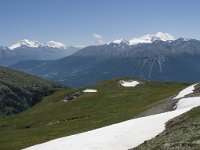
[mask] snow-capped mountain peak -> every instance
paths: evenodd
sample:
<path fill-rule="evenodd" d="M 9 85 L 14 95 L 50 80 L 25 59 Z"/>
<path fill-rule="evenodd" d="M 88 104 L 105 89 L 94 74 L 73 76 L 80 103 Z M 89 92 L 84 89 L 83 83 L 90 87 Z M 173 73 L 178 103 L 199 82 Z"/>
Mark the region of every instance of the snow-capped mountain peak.
<path fill-rule="evenodd" d="M 134 45 L 144 43 L 151 43 L 157 40 L 164 41 L 172 41 L 176 39 L 175 37 L 168 33 L 157 32 L 156 34 L 150 34 L 137 38 L 135 38 L 129 41 L 130 46 L 131 45 Z"/>
<path fill-rule="evenodd" d="M 27 39 L 23 39 L 25 40 L 22 40 L 13 45 L 8 48 L 12 50 L 13 50 L 20 47 L 25 47 L 23 46 L 35 48 L 42 46 L 42 44 L 37 41 L 32 41 Z"/>
<path fill-rule="evenodd" d="M 152 42 L 151 38 L 152 40 L 152 36 L 150 35 L 146 35 L 138 38 L 135 38 L 129 41 L 130 46 L 131 45 L 134 45 L 142 43 L 151 43 Z"/>
<path fill-rule="evenodd" d="M 124 39 L 117 39 L 112 42 L 110 43 L 119 44 L 124 43 L 128 43 L 128 41 Z"/>
<path fill-rule="evenodd" d="M 168 33 L 157 32 L 154 36 L 153 34 L 153 38 L 154 42 L 155 40 L 168 41 L 172 41 L 176 39 L 175 37 Z"/>
<path fill-rule="evenodd" d="M 65 48 L 68 47 L 64 44 L 60 42 L 54 41 L 48 41 L 46 44 L 47 47 L 58 48 Z"/>
<path fill-rule="evenodd" d="M 62 48 L 66 48 L 68 47 L 64 44 L 60 42 L 54 41 L 49 41 L 44 44 L 45 43 L 41 43 L 37 41 L 32 40 L 32 41 L 27 39 L 23 39 L 25 40 L 22 40 L 13 45 L 8 48 L 11 50 L 15 50 L 16 48 L 25 47 L 35 48 L 44 47 L 57 48 L 61 49 Z"/>

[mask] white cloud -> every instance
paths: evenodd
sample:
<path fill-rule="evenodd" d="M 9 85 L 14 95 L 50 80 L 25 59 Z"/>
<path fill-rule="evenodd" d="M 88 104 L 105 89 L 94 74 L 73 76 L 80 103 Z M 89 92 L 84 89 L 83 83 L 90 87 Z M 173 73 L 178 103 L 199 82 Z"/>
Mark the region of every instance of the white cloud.
<path fill-rule="evenodd" d="M 94 42 L 96 44 L 103 44 L 104 43 L 103 38 L 100 34 L 93 34 Z"/>

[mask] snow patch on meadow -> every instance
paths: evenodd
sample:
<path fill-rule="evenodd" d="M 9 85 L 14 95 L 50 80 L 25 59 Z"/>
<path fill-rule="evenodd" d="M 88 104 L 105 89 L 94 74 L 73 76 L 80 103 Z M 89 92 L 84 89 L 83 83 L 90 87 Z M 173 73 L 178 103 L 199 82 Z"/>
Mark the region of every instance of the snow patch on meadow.
<path fill-rule="evenodd" d="M 86 89 L 82 91 L 85 93 L 96 93 L 98 91 L 95 89 Z"/>
<path fill-rule="evenodd" d="M 127 87 L 134 87 L 138 85 L 140 83 L 137 81 L 130 80 L 124 81 L 126 80 L 121 80 L 118 82 L 122 85 L 120 86 Z"/>

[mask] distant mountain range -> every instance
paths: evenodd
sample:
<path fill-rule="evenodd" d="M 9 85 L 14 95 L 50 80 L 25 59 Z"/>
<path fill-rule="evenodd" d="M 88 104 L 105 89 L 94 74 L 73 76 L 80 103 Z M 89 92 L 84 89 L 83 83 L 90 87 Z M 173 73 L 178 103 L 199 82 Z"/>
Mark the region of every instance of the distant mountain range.
<path fill-rule="evenodd" d="M 49 41 L 45 43 L 41 43 L 37 41 L 31 41 L 27 39 L 24 39 L 9 47 L 0 47 L 0 65 L 3 66 L 8 66 L 16 63 L 21 61 L 28 60 L 53 60 L 65 57 L 70 55 L 78 51 L 81 47 L 66 46 L 65 44 L 58 42 L 53 41 Z"/>
<path fill-rule="evenodd" d="M 9 67 L 23 71 L 49 79 L 71 87 L 78 87 L 93 84 L 100 81 L 117 77 L 135 77 L 152 80 L 167 81 L 195 82 L 200 80 L 200 41 L 193 39 L 189 39 L 179 38 L 177 39 L 169 34 L 160 32 L 154 35 L 148 35 L 128 41 L 124 40 L 116 40 L 107 44 L 94 46 L 88 46 L 67 57 L 52 61 L 28 61 L 20 62 Z"/>
<path fill-rule="evenodd" d="M 21 61 L 28 60 L 54 60 L 66 57 L 67 56 L 71 55 L 81 49 L 85 47 L 83 46 L 68 46 L 60 42 L 53 41 L 49 41 L 45 43 L 41 43 L 37 41 L 33 40 L 24 39 L 8 47 L 4 46 L 0 46 L 0 66 L 7 66 L 12 65 Z M 151 43 L 156 40 L 168 41 L 169 40 L 173 40 L 176 38 L 171 35 L 167 33 L 166 33 L 159 32 L 154 35 L 149 34 L 141 37 L 132 39 L 129 41 L 127 41 L 123 39 L 118 39 L 111 42 L 108 44 L 113 43 L 118 44 L 125 43 L 131 46 L 131 45 L 135 45 L 143 43 Z"/>

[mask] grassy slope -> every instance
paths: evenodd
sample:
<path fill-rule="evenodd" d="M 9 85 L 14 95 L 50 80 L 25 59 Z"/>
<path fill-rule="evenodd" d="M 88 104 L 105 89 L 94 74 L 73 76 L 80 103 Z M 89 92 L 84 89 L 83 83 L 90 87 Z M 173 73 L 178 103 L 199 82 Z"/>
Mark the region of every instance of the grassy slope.
<path fill-rule="evenodd" d="M 168 122 L 166 126 L 166 130 L 155 138 L 151 140 L 146 142 L 140 146 L 134 149 L 140 150 L 144 150 L 148 149 L 155 150 L 159 149 L 166 150 L 173 150 L 177 149 L 182 150 L 199 150 L 200 148 L 200 107 L 197 107 L 189 112 L 178 117 Z"/>
<path fill-rule="evenodd" d="M 15 114 L 25 110 L 32 106 L 42 99 L 42 97 L 43 97 L 51 93 L 53 84 L 50 82 L 34 76 L 24 73 L 0 67 L 0 115 L 5 114 Z"/>
<path fill-rule="evenodd" d="M 44 98 L 42 102 L 39 103 L 32 108 L 22 113 L 15 116 L 0 118 L 0 149 L 8 150 L 13 149 L 19 149 L 60 137 L 74 134 L 90 130 L 130 119 L 146 109 L 150 105 L 164 98 L 171 96 L 175 94 L 187 85 L 186 84 L 172 83 L 164 83 L 143 81 L 144 84 L 140 84 L 139 86 L 132 88 L 125 88 L 120 86 L 117 80 L 110 81 L 106 81 L 98 84 L 92 88 L 98 89 L 98 92 L 93 94 L 84 94 L 72 101 L 66 102 L 61 101 L 66 94 L 71 93 L 77 90 L 58 89 L 53 95 Z"/>

